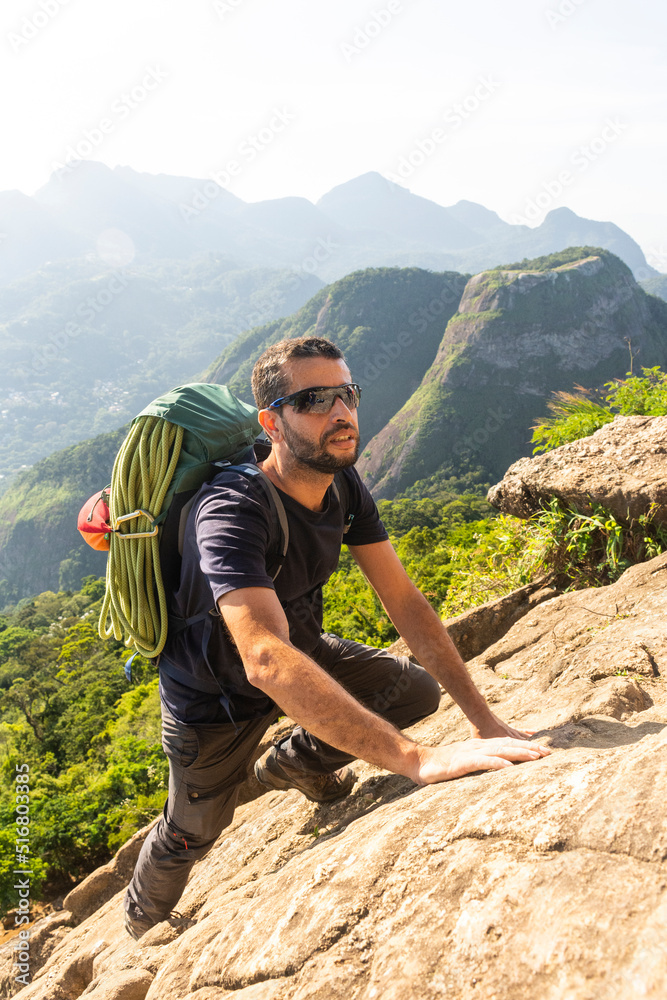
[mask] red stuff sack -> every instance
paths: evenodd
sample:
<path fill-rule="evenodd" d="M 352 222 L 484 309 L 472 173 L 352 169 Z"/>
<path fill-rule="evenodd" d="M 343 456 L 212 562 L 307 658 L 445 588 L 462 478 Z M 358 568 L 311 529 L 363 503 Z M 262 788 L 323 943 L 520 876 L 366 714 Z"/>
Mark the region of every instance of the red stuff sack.
<path fill-rule="evenodd" d="M 110 514 L 109 509 L 109 486 L 89 498 L 78 513 L 77 527 L 83 538 L 92 548 L 102 551 L 108 551 L 110 547 L 111 527 L 109 521 Z"/>

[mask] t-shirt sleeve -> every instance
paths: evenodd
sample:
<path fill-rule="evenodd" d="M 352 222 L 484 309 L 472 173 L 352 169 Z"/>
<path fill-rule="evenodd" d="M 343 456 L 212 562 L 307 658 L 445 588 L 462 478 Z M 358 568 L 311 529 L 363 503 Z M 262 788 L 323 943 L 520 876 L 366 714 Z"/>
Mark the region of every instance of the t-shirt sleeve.
<path fill-rule="evenodd" d="M 262 587 L 275 590 L 273 581 L 266 570 L 266 558 L 271 540 L 271 526 L 267 509 L 252 495 L 247 483 L 230 482 L 229 484 L 212 484 L 199 503 L 195 515 L 195 529 L 200 558 L 200 567 L 209 582 L 215 601 L 228 592 L 249 587 Z"/>
<path fill-rule="evenodd" d="M 343 539 L 345 544 L 352 546 L 368 544 L 387 540 L 389 536 L 380 518 L 377 507 L 368 489 L 362 482 L 356 469 L 351 468 L 344 471 L 348 483 L 349 495 L 349 511 L 353 516 L 352 524 Z"/>

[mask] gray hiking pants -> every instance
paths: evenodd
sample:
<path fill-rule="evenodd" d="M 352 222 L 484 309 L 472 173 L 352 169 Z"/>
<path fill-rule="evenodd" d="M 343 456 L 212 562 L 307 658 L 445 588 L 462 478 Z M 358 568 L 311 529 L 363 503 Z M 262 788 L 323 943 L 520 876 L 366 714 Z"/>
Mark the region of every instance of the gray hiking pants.
<path fill-rule="evenodd" d="M 223 829 L 232 822 L 239 788 L 246 778 L 249 762 L 268 727 L 277 719 L 277 711 L 261 718 L 236 724 L 185 725 L 172 718 L 163 706 L 163 747 L 170 763 L 169 791 L 162 818 L 150 832 L 140 853 L 126 896 L 126 905 L 137 903 L 149 919 L 158 922 L 166 918 L 183 893 L 192 865 L 210 851 Z M 402 730 L 436 711 L 440 700 L 440 686 L 427 672 L 407 659 L 331 635 L 323 635 L 313 658 L 361 703 Z M 355 759 L 297 727 L 279 745 L 305 773 L 321 775 L 335 771 Z"/>

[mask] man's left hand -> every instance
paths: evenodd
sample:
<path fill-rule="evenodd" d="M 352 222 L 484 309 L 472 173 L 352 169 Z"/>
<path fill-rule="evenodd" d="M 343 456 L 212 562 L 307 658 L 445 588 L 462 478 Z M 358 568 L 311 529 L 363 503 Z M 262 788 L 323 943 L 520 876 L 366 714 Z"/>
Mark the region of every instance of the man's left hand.
<path fill-rule="evenodd" d="M 510 726 L 497 717 L 494 713 L 489 712 L 488 720 L 478 725 L 471 723 L 471 735 L 473 739 L 484 738 L 491 738 L 507 736 L 516 739 L 529 739 L 535 734 L 534 730 L 521 731 Z"/>

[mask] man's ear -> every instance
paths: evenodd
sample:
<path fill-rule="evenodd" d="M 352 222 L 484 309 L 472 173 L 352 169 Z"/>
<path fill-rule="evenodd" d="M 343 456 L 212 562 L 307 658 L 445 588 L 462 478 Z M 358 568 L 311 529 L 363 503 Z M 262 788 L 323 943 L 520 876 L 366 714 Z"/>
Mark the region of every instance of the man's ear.
<path fill-rule="evenodd" d="M 259 409 L 258 415 L 258 419 L 264 431 L 271 441 L 275 443 L 281 440 L 283 436 L 279 421 L 279 415 L 276 410 L 269 408 Z"/>

